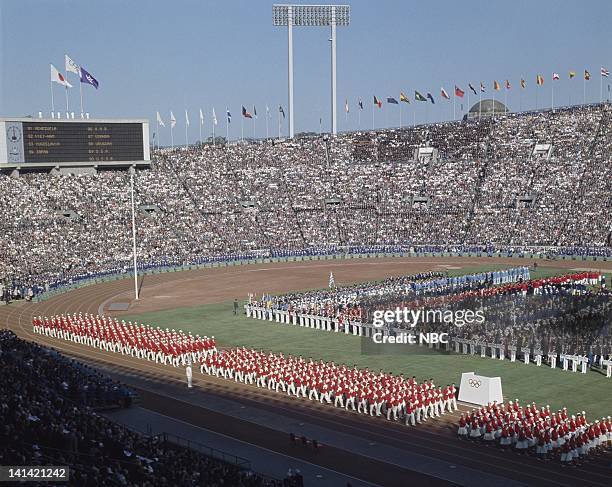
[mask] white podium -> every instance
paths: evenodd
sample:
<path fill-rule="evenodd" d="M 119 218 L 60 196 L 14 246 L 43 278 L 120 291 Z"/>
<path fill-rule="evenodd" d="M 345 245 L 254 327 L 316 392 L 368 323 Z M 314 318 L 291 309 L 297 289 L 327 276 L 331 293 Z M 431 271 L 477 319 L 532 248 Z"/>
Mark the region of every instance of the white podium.
<path fill-rule="evenodd" d="M 502 404 L 503 400 L 501 381 L 501 377 L 488 377 L 477 375 L 473 372 L 467 372 L 462 374 L 459 392 L 459 401 L 481 405 L 486 405 L 495 401 Z"/>

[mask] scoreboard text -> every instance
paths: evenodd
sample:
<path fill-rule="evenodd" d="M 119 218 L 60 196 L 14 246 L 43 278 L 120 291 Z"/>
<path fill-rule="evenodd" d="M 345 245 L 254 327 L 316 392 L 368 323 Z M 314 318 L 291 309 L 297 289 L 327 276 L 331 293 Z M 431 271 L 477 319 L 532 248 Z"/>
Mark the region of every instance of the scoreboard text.
<path fill-rule="evenodd" d="M 111 161 L 141 161 L 146 157 L 143 140 L 143 123 L 121 122 L 81 122 L 26 121 L 22 122 L 6 122 L 7 163 L 57 163 Z"/>

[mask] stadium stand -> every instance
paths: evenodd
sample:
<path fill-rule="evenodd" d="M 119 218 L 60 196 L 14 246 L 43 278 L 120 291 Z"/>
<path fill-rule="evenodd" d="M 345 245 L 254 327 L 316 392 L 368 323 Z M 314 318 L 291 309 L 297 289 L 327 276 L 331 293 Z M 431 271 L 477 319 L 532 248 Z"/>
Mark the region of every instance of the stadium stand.
<path fill-rule="evenodd" d="M 0 398 L 0 465 L 70 465 L 70 484 L 88 487 L 125 485 L 154 486 L 197 485 L 226 485 L 250 487 L 268 486 L 275 487 L 301 485 L 298 477 L 279 481 L 183 447 L 160 436 L 147 437 L 112 422 L 96 411 L 114 405 L 127 405 L 133 396 L 132 392 L 91 369 L 52 350 L 17 338 L 10 330 L 0 330 L 0 363 L 3 372 L 0 376 L 0 387 L 3 392 Z"/>
<path fill-rule="evenodd" d="M 308 137 L 284 141 L 272 140 L 224 146 L 155 151 L 152 169 L 137 173 L 138 257 L 143 266 L 160 266 L 176 263 L 197 263 L 217 256 L 238 257 L 264 251 L 277 255 L 336 252 L 338 248 L 425 248 L 449 251 L 536 248 L 538 252 L 611 257 L 612 167 L 606 158 L 610 151 L 610 104 L 596 104 L 545 111 L 503 115 L 496 118 L 427 125 L 397 130 L 345 133 L 334 138 Z M 1 293 L 4 300 L 28 298 L 58 284 L 89 276 L 124 271 L 131 259 L 129 175 L 119 172 L 107 171 L 80 175 L 53 175 L 23 172 L 18 178 L 0 174 L 0 207 L 3 217 L 0 227 L 5 243 L 0 250 Z"/>

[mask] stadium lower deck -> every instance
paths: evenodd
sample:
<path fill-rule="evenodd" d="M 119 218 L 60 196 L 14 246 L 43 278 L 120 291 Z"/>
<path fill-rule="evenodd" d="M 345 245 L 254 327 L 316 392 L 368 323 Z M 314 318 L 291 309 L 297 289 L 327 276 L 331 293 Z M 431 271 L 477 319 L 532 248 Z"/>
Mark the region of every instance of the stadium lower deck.
<path fill-rule="evenodd" d="M 374 484 L 389 486 L 432 485 L 465 484 L 454 473 L 453 469 L 469 469 L 477 477 L 479 472 L 492 474 L 512 485 L 572 486 L 577 485 L 592 486 L 609 485 L 611 455 L 597 456 L 580 468 L 562 468 L 557 461 L 542 462 L 530 457 L 458 440 L 455 435 L 458 413 L 412 428 L 323 406 L 315 402 L 290 399 L 284 395 L 195 373 L 195 401 L 189 404 L 175 399 L 184 389 L 184 370 L 84 347 L 70 342 L 32 335 L 31 317 L 78 312 L 96 314 L 107 309 L 112 302 L 129 300 L 134 281 L 127 279 L 87 287 L 42 302 L 0 307 L 0 325 L 11 329 L 21 337 L 39 342 L 94 365 L 135 388 L 142 398 L 142 407 L 287 455 L 291 455 Z M 466 266 L 478 264 L 528 264 L 526 260 L 496 259 L 421 258 L 409 261 L 385 260 L 378 261 L 275 264 L 149 275 L 142 282 L 142 301 L 130 309 L 130 313 L 185 306 L 191 303 L 224 302 L 264 288 L 271 293 L 320 287 L 331 269 L 344 282 L 371 279 L 391 274 L 438 269 L 442 266 Z M 341 434 L 347 433 L 369 441 L 373 453 L 382 446 L 398 448 L 408 456 L 416 454 L 448 462 L 450 470 L 422 473 L 421 466 L 415 464 L 413 470 L 367 455 L 349 453 L 338 448 L 325 446 L 319 455 L 309 450 L 289 449 L 287 433 L 210 411 L 206 406 L 203 393 L 236 401 L 250 408 L 256 408 L 327 428 Z M 612 270 L 611 262 L 541 261 L 540 266 Z M 156 296 L 168 296 L 174 291 L 173 299 L 156 299 Z M 461 405 L 459 412 L 468 410 L 467 405 Z M 189 281 L 189 287 L 177 285 Z"/>

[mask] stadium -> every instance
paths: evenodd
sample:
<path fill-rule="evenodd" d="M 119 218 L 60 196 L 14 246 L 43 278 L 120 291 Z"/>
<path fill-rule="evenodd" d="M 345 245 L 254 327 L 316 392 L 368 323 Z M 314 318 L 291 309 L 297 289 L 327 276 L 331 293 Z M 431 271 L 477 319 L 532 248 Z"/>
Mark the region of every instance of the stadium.
<path fill-rule="evenodd" d="M 612 104 L 604 96 L 609 73 L 605 67 L 544 77 L 539 74 L 504 81 L 454 83 L 454 89 L 401 91 L 399 96 L 346 96 L 342 117 L 336 114 L 336 41 L 362 20 L 355 5 L 259 5 L 276 36 L 288 36 L 287 72 L 288 100 L 258 113 L 253 103 L 185 111 L 184 120 L 168 112 L 86 111 L 83 105 L 104 94 L 104 83 L 65 53 L 60 71 L 51 63 L 51 108 L 16 117 L 9 102 L 0 113 L 0 197 L 2 245 L 0 251 L 0 480 L 38 485 L 231 486 L 542 486 L 609 486 L 612 473 L 612 297 L 609 290 L 612 264 Z M 293 100 L 293 32 L 305 27 L 331 27 L 331 95 L 329 130 L 310 120 Z M 575 103 L 559 103 L 562 87 L 583 78 Z M 514 92 L 531 86 L 552 99 L 545 104 Z M 215 13 L 217 20 L 232 16 L 233 6 Z M 589 98 L 591 71 L 600 78 Z M 382 113 L 400 120 L 381 123 Z"/>

